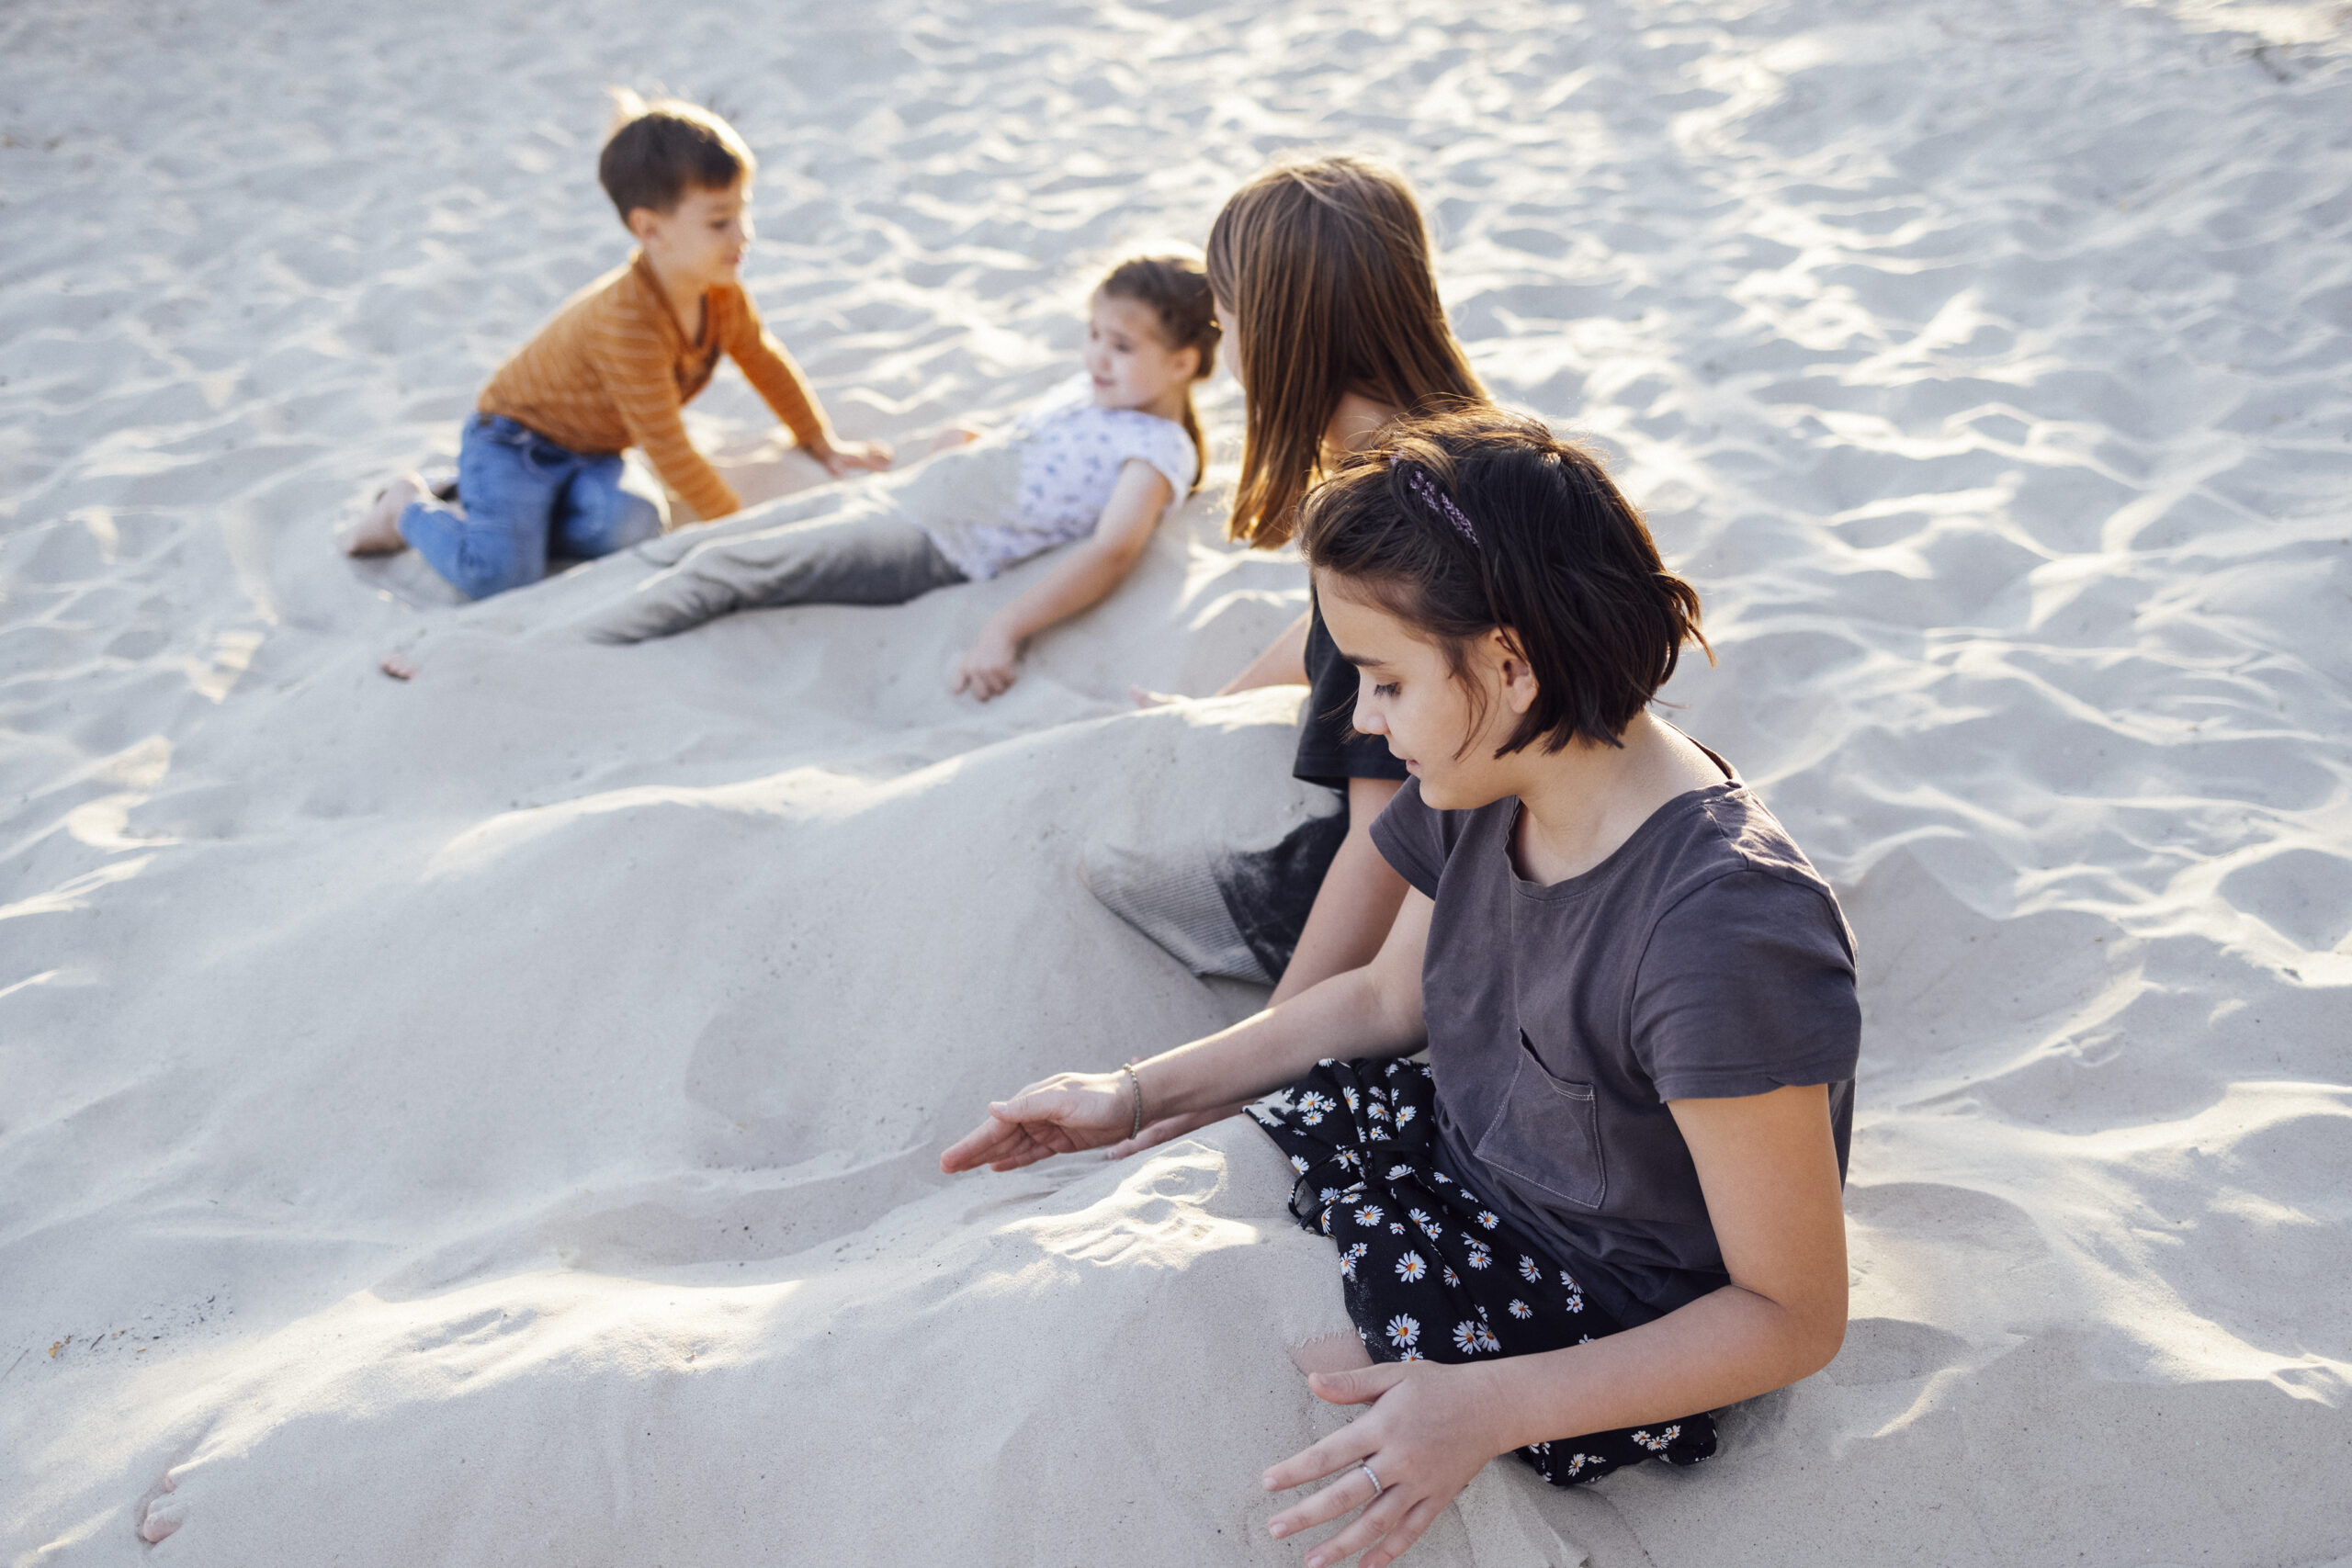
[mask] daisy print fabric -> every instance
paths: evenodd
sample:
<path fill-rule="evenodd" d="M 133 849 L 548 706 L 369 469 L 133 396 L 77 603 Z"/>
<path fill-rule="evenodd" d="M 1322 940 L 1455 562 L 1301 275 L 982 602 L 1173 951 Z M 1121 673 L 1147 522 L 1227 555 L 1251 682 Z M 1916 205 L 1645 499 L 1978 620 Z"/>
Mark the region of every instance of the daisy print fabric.
<path fill-rule="evenodd" d="M 1427 1066 L 1414 1061 L 1326 1060 L 1296 1085 L 1251 1107 L 1250 1112 L 1288 1158 L 1296 1176 L 1289 1208 L 1303 1226 L 1335 1242 L 1345 1304 L 1374 1359 L 1458 1362 L 1553 1350 L 1619 1332 L 1622 1326 L 1586 1297 L 1571 1269 L 1539 1252 L 1435 1159 L 1434 1089 Z M 1517 1452 L 1548 1482 L 1564 1486 L 1589 1482 L 1627 1464 L 1656 1457 L 1686 1467 L 1714 1453 L 1717 1441 L 1711 1415 L 1700 1414 L 1672 1422 L 1532 1445 Z"/>

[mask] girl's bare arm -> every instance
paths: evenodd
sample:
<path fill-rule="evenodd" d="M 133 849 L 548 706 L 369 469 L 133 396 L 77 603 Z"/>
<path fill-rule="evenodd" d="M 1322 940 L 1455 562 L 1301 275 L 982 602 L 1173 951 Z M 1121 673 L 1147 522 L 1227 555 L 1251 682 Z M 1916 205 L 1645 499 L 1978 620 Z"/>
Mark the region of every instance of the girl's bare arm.
<path fill-rule="evenodd" d="M 1147 462 L 1133 458 L 1124 464 L 1092 536 L 1070 547 L 1049 573 L 994 615 L 956 664 L 950 684 L 953 693 L 969 692 L 986 702 L 1012 684 L 1021 647 L 1032 636 L 1095 604 L 1124 581 L 1147 546 L 1174 492 L 1168 479 Z"/>
<path fill-rule="evenodd" d="M 1331 976 L 1369 964 L 1384 944 L 1408 887 L 1404 879 L 1389 865 L 1372 840 L 1370 829 L 1401 785 L 1391 780 L 1351 779 L 1347 787 L 1348 832 L 1318 890 L 1292 959 L 1269 1003 L 1280 1004 Z"/>
<path fill-rule="evenodd" d="M 1358 779 L 1349 781 L 1347 834 L 1317 894 L 1292 960 L 1270 998 L 1269 1006 L 1279 1006 L 1334 976 L 1372 963 L 1395 922 L 1408 886 L 1380 853 L 1370 835 L 1370 826 L 1400 786 L 1394 781 Z M 1136 1138 L 1123 1140 L 1106 1151 L 1107 1157 L 1119 1158 L 1185 1134 L 1239 1111 L 1245 1100 L 1174 1116 L 1157 1116 Z"/>
<path fill-rule="evenodd" d="M 1301 1077 L 1317 1061 L 1329 1055 L 1398 1055 L 1419 1049 L 1424 1041 L 1419 974 L 1433 905 L 1413 892 L 1374 960 L 1214 1034 L 1134 1065 L 1148 1121 L 1246 1101 Z M 1126 1137 L 1133 1124 L 1136 1089 L 1123 1071 L 1061 1074 L 1029 1087 L 1012 1099 L 989 1105 L 988 1121 L 943 1154 L 941 1168 L 951 1173 L 985 1165 L 1006 1171 L 1057 1154 L 1106 1145 Z"/>

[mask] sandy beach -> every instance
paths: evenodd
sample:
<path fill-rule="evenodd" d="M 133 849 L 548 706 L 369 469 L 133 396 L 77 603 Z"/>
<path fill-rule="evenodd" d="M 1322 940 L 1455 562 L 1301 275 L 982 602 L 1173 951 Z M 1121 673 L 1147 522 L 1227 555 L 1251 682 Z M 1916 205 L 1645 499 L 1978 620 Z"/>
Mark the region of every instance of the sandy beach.
<path fill-rule="evenodd" d="M 0 1561 L 9 1564 L 1283 1564 L 1259 1471 L 1336 1427 L 1285 1352 L 1347 1325 L 1328 1244 L 1295 1228 L 1272 1145 L 1236 1121 L 1136 1157 L 947 1179 L 936 1159 L 991 1098 L 1056 1067 L 1105 1068 L 1244 1017 L 1264 993 L 1193 976 L 1091 898 L 1077 874 L 1088 843 L 1265 841 L 1329 799 L 1287 779 L 1299 688 L 1135 711 L 1128 686 L 1210 694 L 1306 604 L 1300 561 L 1222 542 L 1240 396 L 1222 372 L 1202 397 L 1218 461 L 1113 598 L 1037 644 L 1011 694 L 984 706 L 946 691 L 947 661 L 1045 563 L 897 607 L 761 611 L 634 649 L 504 634 L 407 556 L 353 562 L 332 536 L 401 467 L 448 459 L 482 379 L 568 294 L 628 254 L 594 175 L 609 84 L 679 93 L 727 114 L 762 158 L 749 286 L 846 435 L 914 449 L 953 421 L 1001 419 L 1069 372 L 1106 262 L 1203 238 L 1225 194 L 1281 152 L 1348 148 L 1393 164 L 1423 195 L 1453 321 L 1498 399 L 1595 438 L 1704 604 L 1718 665 L 1685 662 L 1674 720 L 1735 761 L 1836 887 L 1858 936 L 1866 1028 L 1848 1192 L 1851 1327 L 1826 1372 L 1724 1413 L 1719 1458 L 1560 1492 L 1498 1461 L 1405 1561 L 1494 1568 L 1959 1565 L 2312 1568 L 2352 1562 L 2352 7 L 2195 0 L 1490 5 L 974 4 L 322 7 L 225 0 L 198 9 L 85 3 L 0 8 Z M 754 496 L 816 479 L 730 368 L 687 419 Z"/>

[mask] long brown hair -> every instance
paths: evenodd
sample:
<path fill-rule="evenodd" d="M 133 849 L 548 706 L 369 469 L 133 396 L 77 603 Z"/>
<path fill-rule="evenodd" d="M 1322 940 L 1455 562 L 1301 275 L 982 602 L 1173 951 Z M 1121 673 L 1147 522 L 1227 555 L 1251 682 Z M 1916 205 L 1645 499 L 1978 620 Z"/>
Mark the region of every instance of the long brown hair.
<path fill-rule="evenodd" d="M 1402 411 L 1421 412 L 1487 400 L 1446 321 L 1431 269 L 1427 229 L 1409 188 L 1398 175 L 1366 160 L 1342 153 L 1280 164 L 1252 179 L 1229 198 L 1213 225 L 1206 251 L 1207 277 L 1218 299 L 1231 311 L 1246 403 L 1245 437 L 1227 535 L 1254 547 L 1275 547 L 1292 536 L 1301 497 L 1321 468 L 1323 434 L 1342 397 L 1351 390 Z"/>
<path fill-rule="evenodd" d="M 1116 266 L 1097 288 L 1103 297 L 1131 299 L 1154 310 L 1163 344 L 1173 352 L 1194 348 L 1199 355 L 1194 383 L 1214 373 L 1222 328 L 1216 319 L 1212 292 L 1201 264 L 1181 255 L 1131 258 Z M 1209 450 L 1187 385 L 1181 423 L 1195 446 L 1196 466 L 1192 490 L 1198 491 L 1208 466 Z"/>

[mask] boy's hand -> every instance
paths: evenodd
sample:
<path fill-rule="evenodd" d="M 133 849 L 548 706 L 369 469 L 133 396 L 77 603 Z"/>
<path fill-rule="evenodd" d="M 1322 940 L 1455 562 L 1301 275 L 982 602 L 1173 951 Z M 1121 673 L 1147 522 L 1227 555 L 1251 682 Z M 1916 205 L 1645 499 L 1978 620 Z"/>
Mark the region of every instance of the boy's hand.
<path fill-rule="evenodd" d="M 984 630 L 957 661 L 951 675 L 950 689 L 953 694 L 969 693 L 983 703 L 1007 691 L 1017 678 L 1018 641 L 992 626 Z"/>
<path fill-rule="evenodd" d="M 1368 1414 L 1265 1472 L 1263 1483 L 1269 1491 L 1292 1488 L 1328 1476 L 1332 1483 L 1269 1521 L 1270 1533 L 1280 1539 L 1360 1509 L 1351 1526 L 1316 1546 L 1305 1558 L 1306 1568 L 1327 1568 L 1362 1551 L 1363 1568 L 1383 1568 L 1405 1551 L 1497 1451 L 1482 1419 L 1484 1370 L 1422 1360 L 1310 1377 L 1309 1389 L 1329 1404 L 1373 1405 Z"/>
<path fill-rule="evenodd" d="M 880 471 L 889 468 L 893 460 L 893 449 L 885 442 L 869 442 L 840 446 L 827 446 L 811 449 L 810 454 L 820 461 L 833 479 L 845 478 L 853 471 Z"/>

